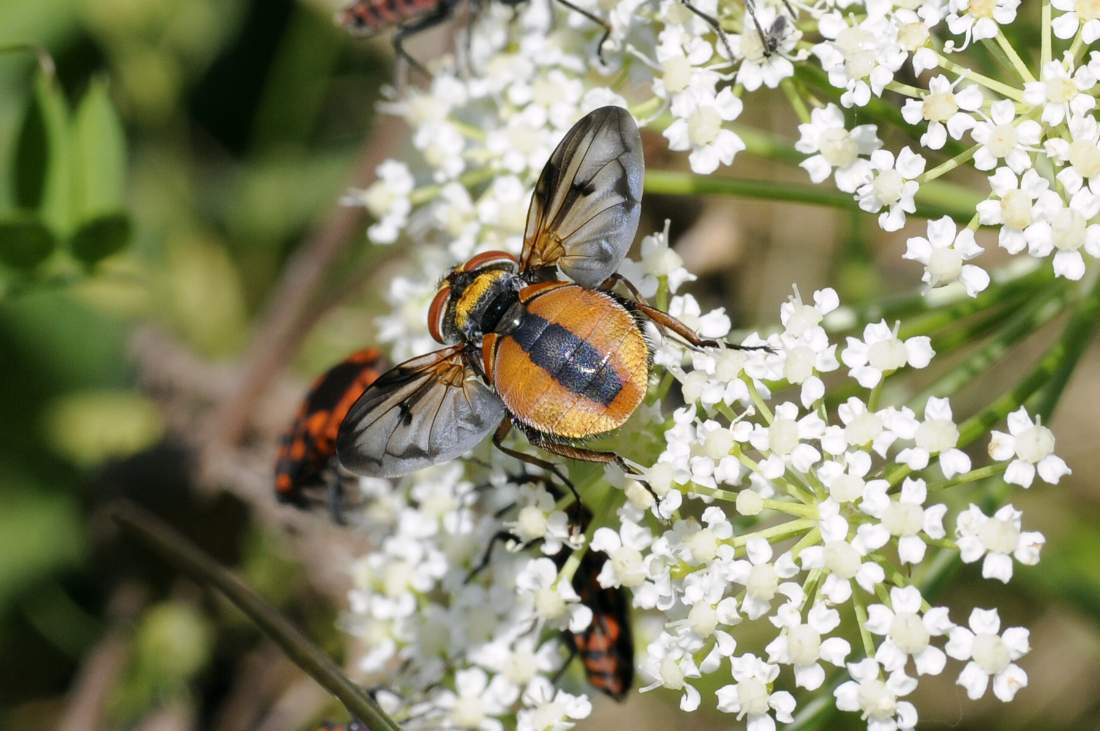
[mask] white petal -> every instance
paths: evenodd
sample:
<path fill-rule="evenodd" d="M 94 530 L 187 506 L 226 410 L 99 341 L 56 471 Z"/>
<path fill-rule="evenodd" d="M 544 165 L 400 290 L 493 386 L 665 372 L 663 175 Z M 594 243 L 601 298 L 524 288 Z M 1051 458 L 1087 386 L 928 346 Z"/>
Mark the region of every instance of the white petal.
<path fill-rule="evenodd" d="M 825 677 L 825 672 L 820 663 L 806 666 L 795 666 L 795 685 L 811 691 L 818 689 L 824 683 Z"/>
<path fill-rule="evenodd" d="M 914 656 L 915 666 L 918 674 L 925 675 L 937 675 L 942 672 L 946 664 L 946 656 L 944 652 L 938 648 L 930 646 Z"/>
<path fill-rule="evenodd" d="M 1049 455 L 1038 463 L 1038 471 L 1041 478 L 1046 482 L 1050 484 L 1057 484 L 1062 476 L 1072 473 L 1071 471 L 1063 460 L 1059 457 L 1055 455 Z"/>
<path fill-rule="evenodd" d="M 1028 676 L 1018 665 L 1012 664 L 994 678 L 993 687 L 994 695 L 1003 702 L 1011 702 L 1018 691 L 1028 685 Z"/>
<path fill-rule="evenodd" d="M 976 700 L 981 698 L 984 694 L 988 686 L 989 676 L 983 671 L 973 662 L 969 662 L 957 679 L 957 684 L 965 688 L 968 696 L 972 700 Z"/>

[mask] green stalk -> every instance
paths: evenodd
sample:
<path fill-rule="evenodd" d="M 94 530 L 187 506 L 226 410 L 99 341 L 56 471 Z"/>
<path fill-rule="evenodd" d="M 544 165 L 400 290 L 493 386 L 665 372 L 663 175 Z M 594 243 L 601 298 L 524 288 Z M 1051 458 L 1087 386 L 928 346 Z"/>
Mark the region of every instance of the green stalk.
<path fill-rule="evenodd" d="M 969 357 L 962 363 L 929 385 L 909 402 L 910 407 L 919 412 L 931 396 L 950 396 L 975 379 L 994 363 L 1002 359 L 1014 345 L 1062 312 L 1065 294 L 1060 292 L 1052 298 L 1050 291 L 1044 291 L 1011 316 L 999 333 L 984 347 Z"/>
<path fill-rule="evenodd" d="M 1032 82 L 1036 80 L 1016 50 L 1004 35 L 1003 30 L 998 27 L 997 35 L 995 38 L 997 43 L 1006 56 L 1013 67 L 1024 82 Z"/>
<path fill-rule="evenodd" d="M 783 182 L 697 175 L 684 172 L 651 169 L 646 171 L 644 187 L 646 193 L 664 195 L 720 195 L 808 204 L 859 211 L 858 202 L 849 194 L 822 186 Z M 937 199 L 935 203 L 924 203 L 930 196 L 921 194 L 927 186 L 923 186 L 917 196 L 918 206 L 914 216 L 929 219 L 939 218 L 945 215 L 964 223 L 970 220 L 974 211 L 971 199 L 975 205 L 981 199 L 970 192 L 963 200 L 956 196 L 953 201 L 948 201 L 946 195 L 932 195 Z"/>
<path fill-rule="evenodd" d="M 1043 67 L 1049 64 L 1052 58 L 1052 33 L 1051 29 L 1052 21 L 1052 8 L 1050 0 L 1044 0 L 1042 4 L 1041 17 L 1041 32 L 1040 72 Z"/>
<path fill-rule="evenodd" d="M 113 517 L 122 529 L 148 549 L 165 559 L 203 586 L 215 589 L 247 616 L 267 635 L 278 644 L 292 661 L 340 700 L 351 714 L 364 722 L 370 731 L 399 731 L 398 727 L 363 689 L 346 677 L 336 664 L 262 597 L 155 516 L 131 504 L 124 503 L 113 511 Z"/>
<path fill-rule="evenodd" d="M 937 60 L 942 67 L 968 80 L 973 81 L 990 89 L 1008 98 L 1021 103 L 1024 101 L 1022 91 L 965 67 L 956 63 L 942 54 L 937 53 Z"/>

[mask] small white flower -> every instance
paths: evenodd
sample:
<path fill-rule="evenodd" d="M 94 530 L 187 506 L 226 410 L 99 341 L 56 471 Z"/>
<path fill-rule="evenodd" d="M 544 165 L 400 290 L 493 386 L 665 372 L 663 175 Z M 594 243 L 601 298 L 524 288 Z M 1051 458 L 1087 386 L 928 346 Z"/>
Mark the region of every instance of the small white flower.
<path fill-rule="evenodd" d="M 1010 25 L 1015 19 L 1020 0 L 993 0 L 989 2 L 979 2 L 979 0 L 949 0 L 950 12 L 946 18 L 949 29 L 953 34 L 965 36 L 963 45 L 957 49 L 952 46 L 949 50 L 961 50 L 973 41 L 994 38 L 997 34 L 999 25 Z"/>
<path fill-rule="evenodd" d="M 723 124 L 736 119 L 742 111 L 742 102 L 729 88 L 725 88 L 715 96 L 702 93 L 696 89 L 690 89 L 676 99 L 672 106 L 672 112 L 676 119 L 663 133 L 669 141 L 669 149 L 676 151 L 690 150 L 689 163 L 693 172 L 701 174 L 712 174 L 721 164 L 730 165 L 737 153 L 744 149 L 744 143 L 738 135 Z"/>
<path fill-rule="evenodd" d="M 947 509 L 946 505 L 940 504 L 924 507 L 927 491 L 924 480 L 905 478 L 900 495 L 895 501 L 887 495 L 888 483 L 880 479 L 868 484 L 864 498 L 860 506 L 864 512 L 882 522 L 862 524 L 857 530 L 857 536 L 869 550 L 876 550 L 886 544 L 891 537 L 896 539 L 899 559 L 903 563 L 918 564 L 923 560 L 926 549 L 925 541 L 920 537 L 921 532 L 935 540 L 942 539 L 945 534 L 942 522 Z"/>
<path fill-rule="evenodd" d="M 675 294 L 683 284 L 696 280 L 696 276 L 683 267 L 683 258 L 669 246 L 669 221 L 666 220 L 664 231 L 654 233 L 643 238 L 640 244 L 640 260 L 626 259 L 620 264 L 619 272 L 635 286 L 643 297 L 652 298 L 657 294 L 659 284 L 662 279 L 666 282 L 669 292 Z"/>
<path fill-rule="evenodd" d="M 851 646 L 846 640 L 836 637 L 822 639 L 840 624 L 839 612 L 821 603 L 815 603 L 808 613 L 806 623 L 802 622 L 799 607 L 802 601 L 786 603 L 779 608 L 771 621 L 783 631 L 766 647 L 770 663 L 790 664 L 794 668 L 796 686 L 812 691 L 821 687 L 826 677 L 821 661 L 842 667 L 845 659 L 851 651 Z"/>
<path fill-rule="evenodd" d="M 905 464 L 914 470 L 921 470 L 927 467 L 931 456 L 938 455 L 941 470 L 947 479 L 971 470 L 971 461 L 969 456 L 957 448 L 959 430 L 954 421 L 949 399 L 932 397 L 928 400 L 925 406 L 924 419 L 920 423 L 913 438 L 915 442 L 914 446 L 900 451 L 897 456 L 897 461 Z"/>
<path fill-rule="evenodd" d="M 908 239 L 904 258 L 920 262 L 926 268 L 921 280 L 933 288 L 960 282 L 970 297 L 974 297 L 989 286 L 990 279 L 988 272 L 975 265 L 966 263 L 981 254 L 983 250 L 975 241 L 974 232 L 967 227 L 958 232 L 956 224 L 950 217 L 945 216 L 937 220 L 928 222 L 927 237 L 913 237 Z"/>
<path fill-rule="evenodd" d="M 516 577 L 516 588 L 523 615 L 561 630 L 567 629 L 572 632 L 580 632 L 588 626 L 592 619 L 592 609 L 580 603 L 580 598 L 568 581 L 558 581 L 558 572 L 553 560 L 546 558 L 539 558 L 530 561 Z"/>
<path fill-rule="evenodd" d="M 606 587 L 624 586 L 631 588 L 640 586 L 646 579 L 646 567 L 642 552 L 652 543 L 652 535 L 648 529 L 628 520 L 623 520 L 619 533 L 607 527 L 598 528 L 594 533 L 590 549 L 607 553 L 610 559 L 604 563 L 598 578 L 600 585 Z"/>
<path fill-rule="evenodd" d="M 1061 11 L 1060 15 L 1053 20 L 1051 26 L 1055 36 L 1061 39 L 1072 39 L 1077 33 L 1080 27 L 1082 38 L 1085 44 L 1093 44 L 1100 36 L 1100 9 L 1088 0 L 1052 0 L 1053 7 Z"/>
<path fill-rule="evenodd" d="M 1031 167 L 1030 152 L 1036 149 L 1042 134 L 1042 126 L 1034 120 L 1026 119 L 1016 122 L 1015 104 L 1010 100 L 998 100 L 991 105 L 989 119 L 977 123 L 971 131 L 972 138 L 981 145 L 974 157 L 974 167 L 979 170 L 993 170 L 1001 160 L 1011 169 L 1018 174 L 1022 174 Z"/>
<path fill-rule="evenodd" d="M 352 189 L 342 199 L 343 205 L 364 207 L 378 220 L 368 228 L 368 235 L 374 243 L 383 244 L 393 243 L 407 223 L 412 206 L 409 196 L 416 184 L 407 165 L 395 160 L 386 160 L 377 169 L 377 180 L 366 189 Z"/>
<path fill-rule="evenodd" d="M 911 693 L 917 686 L 917 681 L 898 671 L 891 673 L 886 681 L 882 680 L 879 664 L 873 658 L 867 658 L 857 663 L 849 663 L 848 668 L 852 679 L 840 685 L 834 692 L 837 708 L 842 711 L 859 712 L 868 725 L 868 731 L 895 731 L 899 729 L 910 729 L 916 726 L 918 718 L 917 710 L 911 703 L 898 699 Z"/>
<path fill-rule="evenodd" d="M 1060 164 L 1069 166 L 1057 173 L 1057 179 L 1071 196 L 1075 193 L 1087 182 L 1093 194 L 1100 193 L 1100 125 L 1092 113 L 1084 115 L 1071 115 L 1067 123 L 1069 134 L 1068 138 L 1054 137 L 1047 140 L 1043 146 L 1049 156 Z"/>
<path fill-rule="evenodd" d="M 915 212 L 915 195 L 920 187 L 917 179 L 924 172 L 926 161 L 907 146 L 900 151 L 896 159 L 892 152 L 882 149 L 874 151 L 871 155 L 872 178 L 858 188 L 856 193 L 861 209 L 870 212 L 884 211 L 879 215 L 878 221 L 881 228 L 886 231 L 897 231 L 905 224 L 906 214 Z"/>
<path fill-rule="evenodd" d="M 871 163 L 862 156 L 869 155 L 881 146 L 881 141 L 876 137 L 876 125 L 859 125 L 850 131 L 846 129 L 842 111 L 836 105 L 830 104 L 811 111 L 811 122 L 799 125 L 800 139 L 795 145 L 797 150 L 810 156 L 799 165 L 807 171 L 814 183 L 822 182 L 835 171 L 836 186 L 842 191 L 852 193 L 871 176 Z"/>
<path fill-rule="evenodd" d="M 515 700 L 515 696 L 507 691 L 506 685 L 495 676 L 491 683 L 485 672 L 477 667 L 457 671 L 455 678 L 455 691 L 445 690 L 438 693 L 434 699 L 435 704 L 446 713 L 448 721 L 456 727 L 464 729 L 477 729 L 481 731 L 502 731 L 504 725 L 494 716 L 502 715 Z"/>
<path fill-rule="evenodd" d="M 961 560 L 965 563 L 973 563 L 985 556 L 982 567 L 983 578 L 997 579 L 1007 584 L 1013 573 L 1012 557 L 1024 565 L 1037 565 L 1040 551 L 1045 542 L 1044 536 L 1038 532 L 1022 532 L 1021 527 L 1021 513 L 1011 505 L 1002 506 L 992 517 L 987 516 L 976 506 L 971 504 L 968 509 L 958 515 L 956 523 L 956 541 L 959 547 Z"/>
<path fill-rule="evenodd" d="M 969 619 L 969 628 L 959 627 L 953 629 L 945 649 L 948 655 L 962 661 L 969 661 L 957 680 L 957 684 L 965 688 L 970 699 L 977 700 L 985 694 L 991 677 L 993 678 L 993 694 L 1003 702 L 1010 702 L 1019 690 L 1028 684 L 1027 674 L 1014 662 L 1029 652 L 1029 631 L 1020 627 L 1009 628 L 999 635 L 1000 620 L 996 610 L 973 609 Z"/>
<path fill-rule="evenodd" d="M 518 509 L 514 520 L 504 522 L 503 526 L 512 532 L 524 544 L 539 541 L 542 552 L 548 555 L 556 555 L 566 543 L 572 548 L 578 547 L 578 538 L 584 538 L 575 535 L 564 511 L 555 509 L 555 500 L 545 489 L 527 489 L 521 491 L 517 505 Z"/>
<path fill-rule="evenodd" d="M 943 670 L 947 661 L 944 652 L 931 644 L 931 638 L 947 635 L 955 625 L 950 621 L 946 607 L 931 608 L 921 616 L 922 596 L 916 587 L 893 587 L 890 592 L 890 608 L 883 604 L 875 604 L 868 607 L 867 627 L 870 632 L 884 637 L 874 656 L 888 672 L 903 671 L 908 658 L 912 656 L 917 675 L 939 675 Z"/>
<path fill-rule="evenodd" d="M 911 337 L 902 342 L 883 320 L 877 323 L 870 323 L 865 327 L 862 340 L 848 336 L 846 348 L 841 354 L 841 361 L 850 368 L 849 374 L 865 388 L 874 388 L 887 375 L 907 365 L 918 369 L 927 367 L 934 355 L 929 338 L 924 336 Z"/>
<path fill-rule="evenodd" d="M 917 125 L 923 120 L 928 122 L 927 131 L 920 137 L 920 145 L 936 151 L 944 146 L 948 133 L 954 139 L 958 140 L 975 125 L 975 120 L 971 113 L 981 108 L 983 99 L 980 91 L 976 86 L 970 85 L 956 92 L 953 84 L 944 76 L 940 75 L 930 79 L 928 94 L 920 100 L 908 99 L 902 107 L 902 115 L 908 124 Z"/>
<path fill-rule="evenodd" d="M 770 691 L 770 687 L 779 674 L 779 667 L 765 662 L 752 654 L 731 659 L 732 675 L 736 683 L 720 687 L 717 692 L 719 711 L 737 714 L 737 720 L 746 720 L 746 731 L 774 731 L 776 719 L 784 724 L 793 722 L 792 713 L 795 707 L 794 697 L 787 691 Z"/>
<path fill-rule="evenodd" d="M 1025 407 L 1021 407 L 1007 416 L 1008 433 L 992 430 L 989 448 L 990 457 L 998 461 L 1013 460 L 1008 466 L 1005 476 L 1005 482 L 1026 488 L 1030 487 L 1037 472 L 1040 478 L 1049 484 L 1057 484 L 1063 476 L 1072 473 L 1065 462 L 1054 453 L 1055 439 L 1051 430 L 1029 416 Z"/>
<path fill-rule="evenodd" d="M 1088 93 L 1096 83 L 1096 79 L 1087 65 L 1075 69 L 1074 59 L 1067 51 L 1062 60 L 1053 60 L 1042 67 L 1039 81 L 1025 83 L 1024 100 L 1030 105 L 1043 107 L 1041 120 L 1052 128 L 1060 125 L 1069 114 L 1083 115 L 1095 108 L 1095 99 Z"/>
<path fill-rule="evenodd" d="M 850 25 L 850 20 L 839 12 L 828 12 L 818 17 L 818 29 L 825 40 L 813 47 L 812 51 L 818 58 L 832 85 L 845 90 L 841 96 L 841 104 L 846 107 L 861 107 L 869 102 L 872 94 L 879 96 L 909 55 L 896 39 L 897 27 L 881 13 L 871 13 L 856 25 Z"/>
<path fill-rule="evenodd" d="M 565 731 L 575 726 L 574 721 L 588 717 L 591 713 L 591 702 L 587 697 L 580 695 L 572 695 L 560 689 L 555 689 L 545 677 L 540 676 L 535 678 L 522 696 L 522 702 L 526 707 L 518 713 L 516 731 Z"/>
<path fill-rule="evenodd" d="M 701 698 L 698 690 L 692 685 L 686 682 L 688 678 L 696 678 L 702 675 L 691 654 L 677 645 L 674 638 L 665 632 L 660 637 L 649 645 L 646 656 L 641 664 L 641 672 L 653 679 L 651 683 L 640 688 L 638 692 L 646 692 L 662 687 L 681 692 L 680 709 L 686 712 L 695 711 L 699 706 Z"/>
<path fill-rule="evenodd" d="M 1037 232 L 1030 227 L 1042 214 L 1035 201 L 1049 188 L 1050 183 L 1032 168 L 1019 177 L 1007 167 L 1001 167 L 988 179 L 995 197 L 978 204 L 977 209 L 982 225 L 999 225 L 998 244 L 1010 253 L 1016 254 L 1033 244 L 1028 238 L 1028 231 L 1034 239 Z"/>
<path fill-rule="evenodd" d="M 834 605 L 843 604 L 851 598 L 852 592 L 851 582 L 855 581 L 865 592 L 873 594 L 876 586 L 885 580 L 883 567 L 871 560 L 864 560 L 868 552 L 861 540 L 848 541 L 849 524 L 839 513 L 839 505 L 831 500 L 819 505 L 819 526 L 823 543 L 803 550 L 799 557 L 805 570 L 822 569 L 828 571 L 820 592 L 828 602 Z"/>
<path fill-rule="evenodd" d="M 1086 269 L 1082 249 L 1093 257 L 1100 257 L 1100 223 L 1089 223 L 1100 211 L 1100 200 L 1086 188 L 1081 188 L 1071 195 L 1068 206 L 1062 196 L 1052 190 L 1047 190 L 1038 196 L 1037 206 L 1042 218 L 1031 224 L 1025 232 L 1029 247 L 1029 254 L 1034 257 L 1047 257 L 1053 252 L 1052 268 L 1057 276 L 1076 281 L 1083 277 Z"/>
<path fill-rule="evenodd" d="M 751 444 L 767 456 L 761 465 L 763 475 L 770 479 L 778 479 L 786 470 L 788 465 L 800 472 L 808 472 L 821 458 L 820 452 L 805 441 L 819 439 L 824 432 L 825 424 L 816 413 L 810 412 L 800 418 L 798 406 L 788 401 L 775 407 L 773 420 L 770 425 L 756 424 L 750 438 Z"/>
<path fill-rule="evenodd" d="M 745 596 L 740 609 L 750 619 L 756 619 L 765 615 L 770 611 L 772 602 L 778 594 L 788 595 L 793 591 L 801 591 L 796 583 L 780 581 L 794 576 L 799 572 L 789 553 L 784 553 L 775 563 L 771 562 L 773 554 L 772 547 L 765 539 L 753 538 L 746 543 L 747 560 L 742 559 L 731 562 L 726 573 L 726 579 L 745 586 Z"/>
<path fill-rule="evenodd" d="M 773 53 L 766 55 L 759 31 L 754 23 L 745 22 L 739 34 L 729 36 L 729 43 L 735 58 L 741 58 L 736 79 L 747 91 L 755 91 L 762 85 L 772 89 L 777 88 L 783 79 L 793 76 L 794 68 L 791 58 L 802 33 L 788 21 L 785 32 L 778 38 L 778 45 Z M 762 4 L 756 7 L 757 20 L 762 28 L 770 29 L 781 11 L 778 7 Z M 793 55 L 794 60 L 800 60 L 802 55 Z"/>
<path fill-rule="evenodd" d="M 890 483 L 880 479 L 865 480 L 871 468 L 871 457 L 865 452 L 856 450 L 844 453 L 844 464 L 834 461 L 825 462 L 818 470 L 818 476 L 829 492 L 829 498 L 841 505 L 864 500 L 869 489 L 886 491 Z"/>

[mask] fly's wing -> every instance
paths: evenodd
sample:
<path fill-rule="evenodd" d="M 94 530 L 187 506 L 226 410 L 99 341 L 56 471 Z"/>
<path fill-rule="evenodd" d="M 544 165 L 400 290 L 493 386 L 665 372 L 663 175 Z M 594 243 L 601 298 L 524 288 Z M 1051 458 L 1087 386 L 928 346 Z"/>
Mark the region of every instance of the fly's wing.
<path fill-rule="evenodd" d="M 585 116 L 570 129 L 550 157 L 537 182 L 529 209 L 520 264 L 520 272 L 557 264 L 563 273 L 584 287 L 595 288 L 614 272 L 632 244 L 639 220 L 644 164 L 639 131 L 630 113 L 620 107 L 609 106 L 597 109 Z"/>
<path fill-rule="evenodd" d="M 465 362 L 462 345 L 456 345 L 408 360 L 385 373 L 366 390 L 350 410 L 339 429 L 336 448 L 340 463 L 350 471 L 366 476 L 395 477 L 461 456 L 479 444 L 503 419 L 505 411 L 502 401 Z"/>

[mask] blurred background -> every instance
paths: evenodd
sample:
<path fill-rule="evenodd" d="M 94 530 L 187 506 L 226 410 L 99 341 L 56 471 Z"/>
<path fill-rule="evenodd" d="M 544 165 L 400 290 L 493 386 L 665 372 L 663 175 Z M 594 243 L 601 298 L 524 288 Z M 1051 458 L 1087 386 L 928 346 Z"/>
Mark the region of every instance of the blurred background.
<path fill-rule="evenodd" d="M 370 539 L 275 505 L 269 485 L 274 443 L 313 374 L 369 341 L 385 290 L 412 241 L 374 249 L 365 239 L 366 218 L 336 203 L 347 186 L 369 184 L 374 166 L 407 145 L 405 128 L 372 112 L 392 74 L 392 53 L 385 38 L 356 42 L 334 26 L 334 0 L 3 0 L 0 8 L 0 110 L 0 658 L 0 729 L 189 729 L 297 731 L 346 714 L 240 614 L 117 534 L 103 510 L 124 496 L 157 513 L 243 577 L 338 659 L 351 651 L 336 628 L 349 561 Z M 1014 501 L 1048 540 L 1040 570 L 1021 570 L 1011 586 L 960 581 L 941 598 L 947 606 L 1000 606 L 1005 623 L 1031 626 L 1030 687 L 1009 707 L 990 699 L 971 705 L 947 677 L 921 685 L 922 728 L 1095 729 L 1100 721 L 1100 498 L 1096 408 L 1100 401 L 1100 350 L 1094 345 L 1078 369 L 1054 419 L 1059 451 L 1075 472 L 1057 488 L 1031 490 Z M 673 199 L 648 198 L 643 233 L 669 217 L 688 268 L 702 275 L 693 291 L 711 306 L 725 304 L 739 326 L 767 325 L 794 281 L 804 294 L 829 283 L 850 303 L 913 287 L 918 273 L 898 256 L 911 229 L 884 236 L 867 217 L 786 204 Z M 633 696 L 622 708 L 600 698 L 586 728 L 737 728 L 731 717 L 682 716 L 669 696 Z M 69 249 L 50 239 L 25 211 L 35 205 L 55 216 L 46 170 L 59 165 L 84 179 L 82 200 L 68 207 Z M 956 413 L 968 414 L 1013 383 L 1057 330 L 1056 322 L 956 401 Z M 740 177 L 804 180 L 799 170 L 739 157 L 735 170 Z M 748 109 L 751 123 L 791 136 L 794 123 L 784 104 Z M 51 83 L 34 54 L 9 48 L 20 43 L 47 48 L 57 68 Z M 432 54 L 448 44 L 446 29 L 415 41 L 414 55 Z M 646 149 L 650 167 L 676 167 L 659 141 Z M 54 135 L 57 123 L 77 130 L 73 146 L 59 152 Z M 857 718 L 829 720 L 828 728 L 860 727 Z"/>

